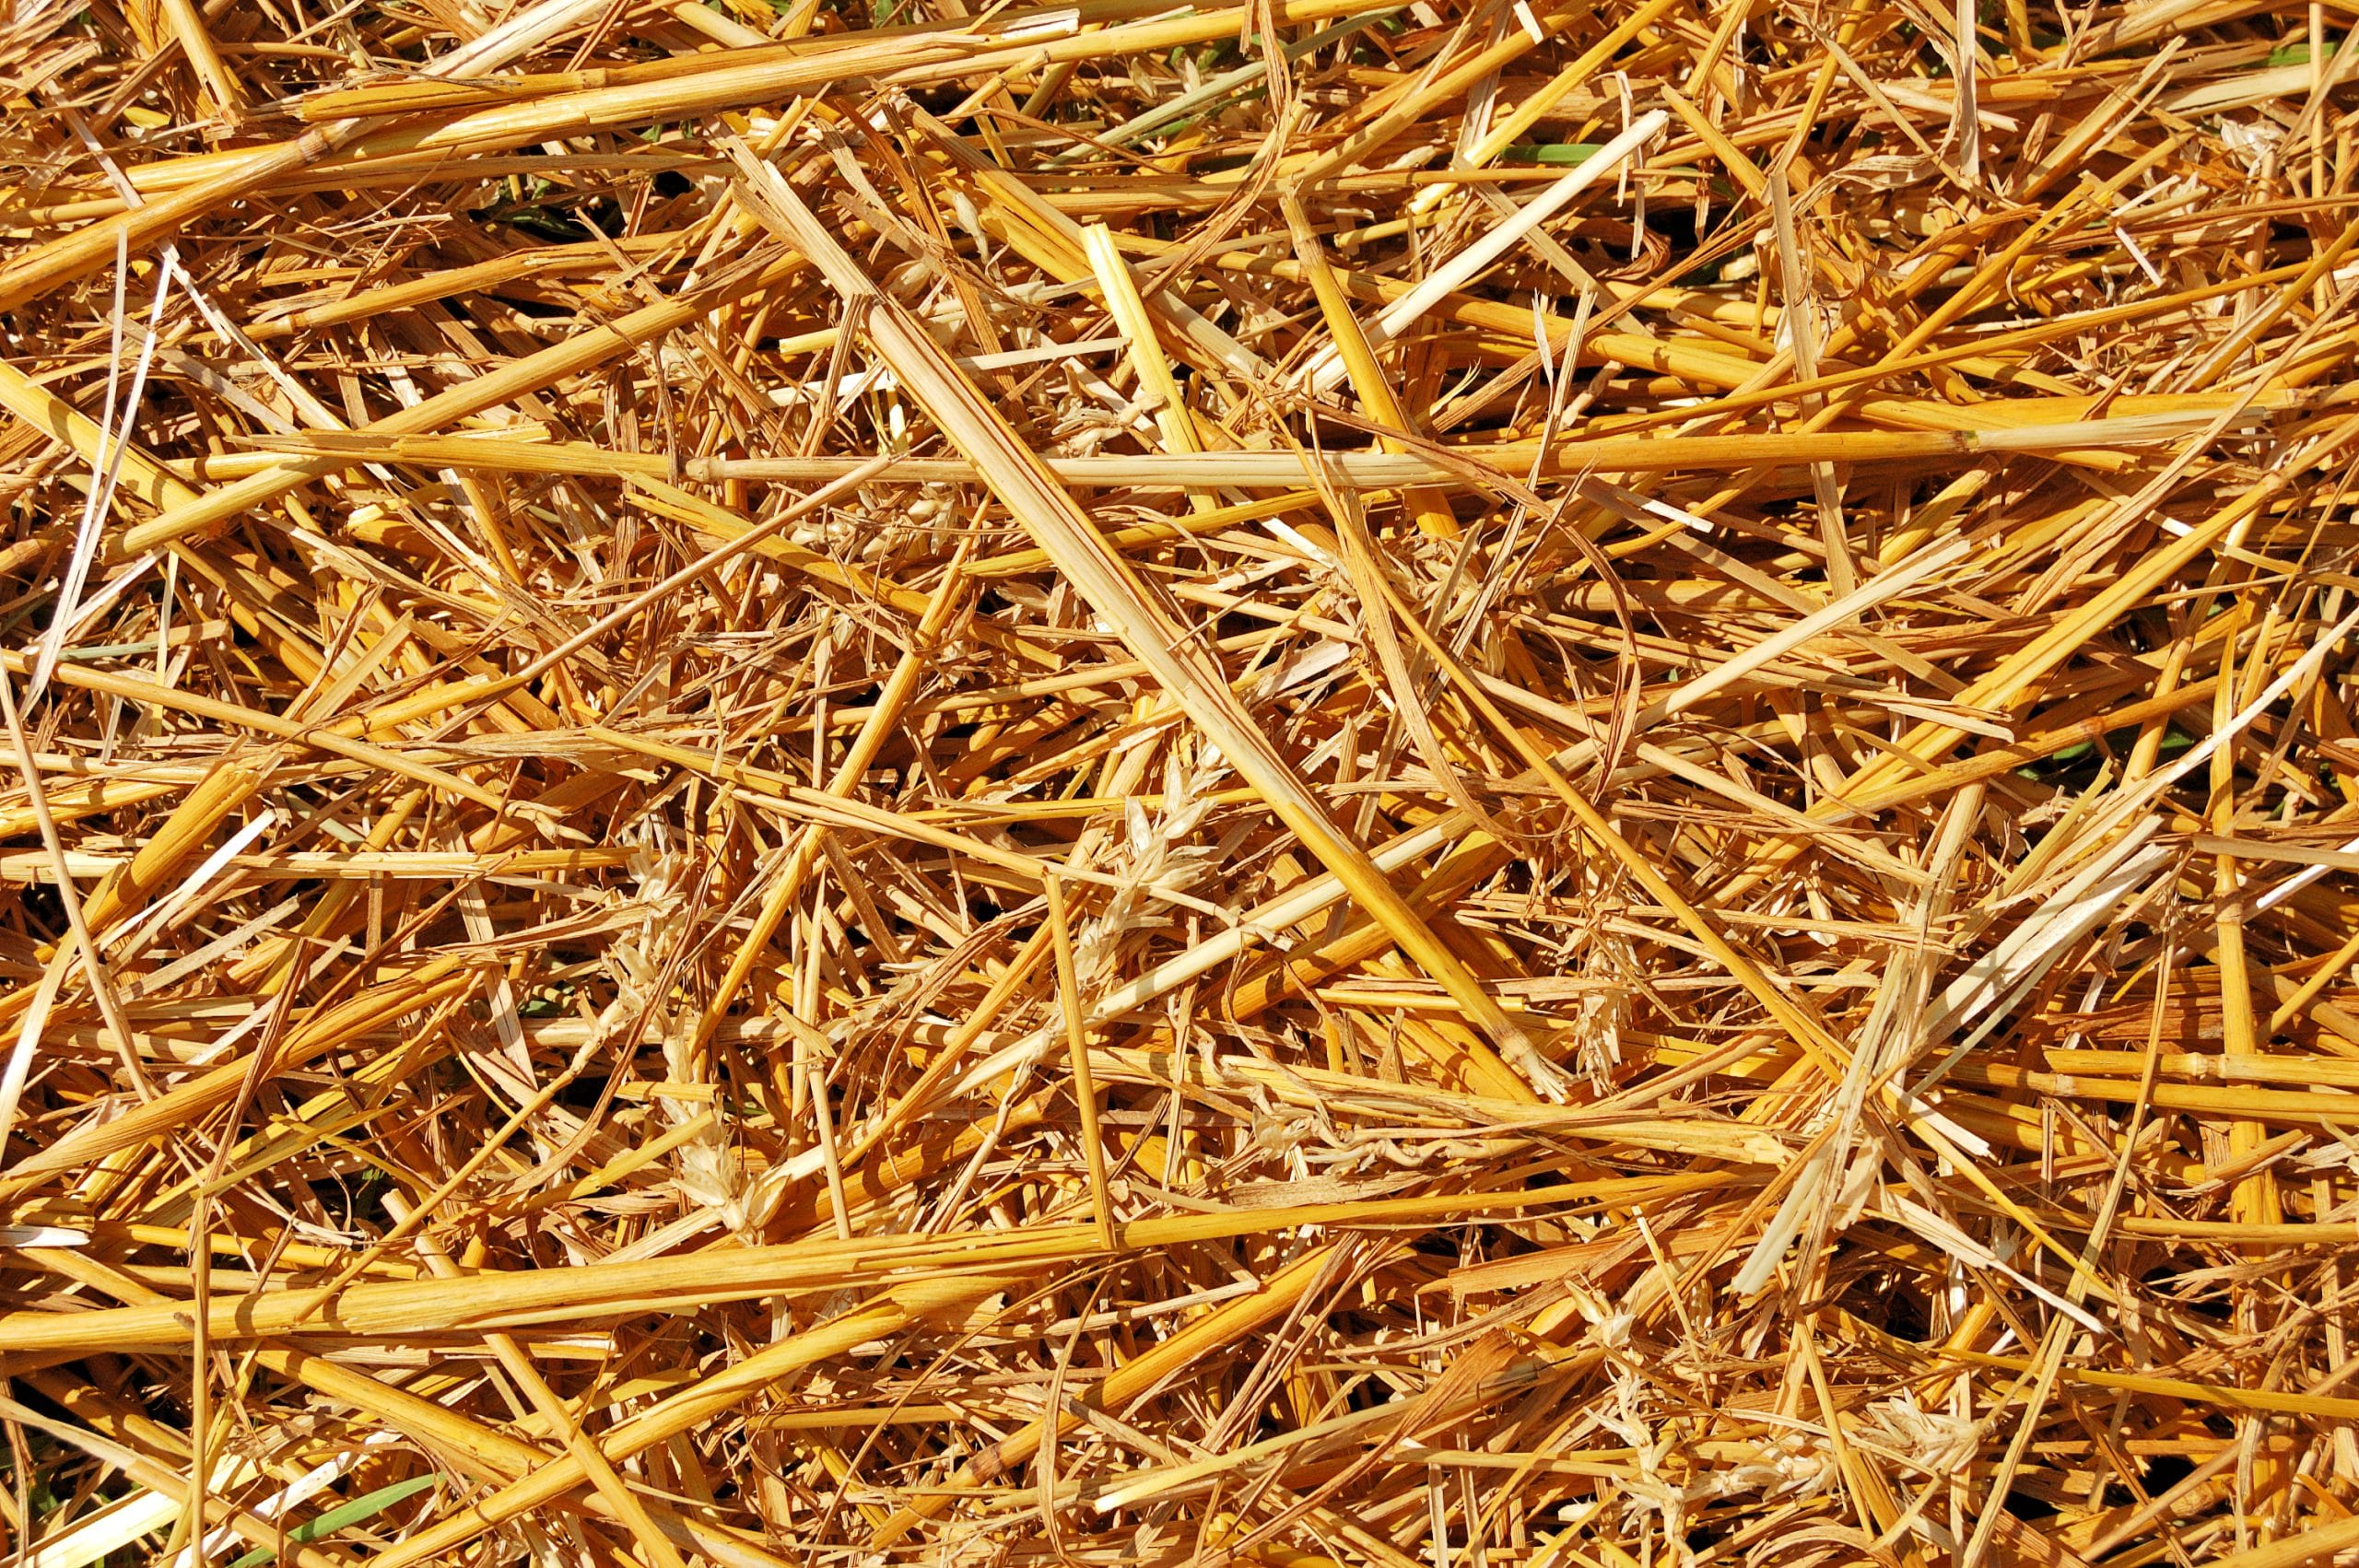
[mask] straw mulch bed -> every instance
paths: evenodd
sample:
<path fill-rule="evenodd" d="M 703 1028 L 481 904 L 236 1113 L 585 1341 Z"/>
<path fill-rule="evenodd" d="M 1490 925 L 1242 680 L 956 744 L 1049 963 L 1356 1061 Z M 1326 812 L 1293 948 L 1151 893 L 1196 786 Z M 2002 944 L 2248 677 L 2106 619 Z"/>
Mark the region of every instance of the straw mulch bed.
<path fill-rule="evenodd" d="M 1076 7 L 914 3 L 20 0 L 0 28 L 0 466 L 1 973 L 0 1506 L 16 1563 L 1217 1563 L 1468 1566 L 2295 1564 L 2359 1546 L 2359 715 L 2354 715 L 2354 66 L 2346 0 L 1985 5 L 1089 0 Z"/>

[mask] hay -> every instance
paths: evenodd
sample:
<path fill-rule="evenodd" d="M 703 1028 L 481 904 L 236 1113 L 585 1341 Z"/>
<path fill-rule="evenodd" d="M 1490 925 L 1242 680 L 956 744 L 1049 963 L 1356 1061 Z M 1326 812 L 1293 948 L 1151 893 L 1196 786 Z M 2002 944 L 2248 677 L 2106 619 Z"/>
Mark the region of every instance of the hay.
<path fill-rule="evenodd" d="M 2359 1548 L 2359 720 L 2353 715 L 2355 206 L 2348 7 L 2212 0 L 2047 6 L 1090 0 L 1066 6 L 577 0 L 322 7 L 20 0 L 0 28 L 0 534 L 1 919 L 0 1515 L 17 1564 L 1110 1562 L 1578 1568 L 2293 1565 Z"/>

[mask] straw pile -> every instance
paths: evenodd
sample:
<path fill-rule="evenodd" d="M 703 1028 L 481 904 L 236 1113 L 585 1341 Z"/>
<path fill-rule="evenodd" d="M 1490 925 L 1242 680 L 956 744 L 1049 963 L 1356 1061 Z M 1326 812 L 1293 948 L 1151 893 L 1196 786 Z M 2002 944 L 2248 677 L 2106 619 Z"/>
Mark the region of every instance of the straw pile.
<path fill-rule="evenodd" d="M 5 763 L 0 1077 L 0 1504 L 15 1563 L 973 1562 L 1529 1565 L 2295 1564 L 2359 1545 L 2359 730 L 2353 656 L 2358 256 L 2349 6 L 2232 0 L 2050 4 L 1099 0 L 1062 6 L 590 0 L 373 6 L 20 0 L 0 29 L 0 616 Z"/>

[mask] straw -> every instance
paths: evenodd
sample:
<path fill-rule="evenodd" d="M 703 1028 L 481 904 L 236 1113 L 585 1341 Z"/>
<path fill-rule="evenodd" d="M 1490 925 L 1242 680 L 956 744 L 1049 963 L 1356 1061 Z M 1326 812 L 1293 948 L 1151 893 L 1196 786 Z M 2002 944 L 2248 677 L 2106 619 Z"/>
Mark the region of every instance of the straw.
<path fill-rule="evenodd" d="M 2313 0 L 1741 6 L 1701 0 L 780 5 L 627 0 L 311 9 L 96 0 L 0 18 L 0 1557 L 29 1568 L 584 1562 L 758 1568 L 1031 1563 L 1268 1568 L 2295 1568 L 2359 1553 L 2359 542 L 2358 228 L 2351 18 Z"/>

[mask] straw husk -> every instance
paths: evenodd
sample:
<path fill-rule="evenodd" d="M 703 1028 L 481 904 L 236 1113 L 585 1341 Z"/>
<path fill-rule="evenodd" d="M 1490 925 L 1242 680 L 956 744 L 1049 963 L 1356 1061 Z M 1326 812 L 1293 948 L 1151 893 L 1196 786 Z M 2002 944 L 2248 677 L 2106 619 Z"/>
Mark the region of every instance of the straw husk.
<path fill-rule="evenodd" d="M 1671 0 L 1017 6 L 558 0 L 336 9 L 22 0 L 0 33 L 0 1548 L 14 1564 L 1191 1564 L 1711 1568 L 2291 1568 L 2359 1551 L 2359 713 L 2353 37 L 2344 10 L 2250 0 L 1951 8 Z"/>

